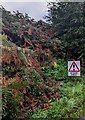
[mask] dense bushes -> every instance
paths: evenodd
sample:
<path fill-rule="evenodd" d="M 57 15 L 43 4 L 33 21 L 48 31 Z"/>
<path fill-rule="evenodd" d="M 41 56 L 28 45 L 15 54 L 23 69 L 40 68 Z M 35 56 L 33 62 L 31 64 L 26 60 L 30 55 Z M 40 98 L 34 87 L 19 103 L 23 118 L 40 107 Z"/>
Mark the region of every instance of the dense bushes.
<path fill-rule="evenodd" d="M 5 118 L 9 116 L 9 119 L 16 119 L 16 120 L 20 118 L 23 119 L 30 119 L 37 118 L 35 119 L 42 118 L 50 119 L 55 118 L 78 118 L 84 115 L 84 110 L 83 106 L 84 102 L 84 89 L 85 91 L 84 84 L 84 78 L 82 77 L 78 80 L 76 77 L 76 81 L 74 78 L 73 80 L 68 77 L 67 76 L 67 72 L 66 68 L 67 68 L 66 62 L 62 61 L 64 60 L 59 59 L 51 65 L 46 68 L 45 67 L 41 67 L 41 70 L 44 72 L 46 79 L 43 79 L 37 71 L 33 70 L 33 69 L 29 71 L 31 73 L 25 74 L 25 70 L 24 73 L 25 79 L 22 81 L 16 80 L 11 80 L 10 85 L 9 83 L 8 87 L 3 88 L 3 118 Z M 62 83 L 62 77 L 61 79 L 62 74 L 61 71 L 62 69 L 65 76 L 63 76 L 64 80 Z M 28 77 L 26 76 L 27 74 L 28 76 Z M 12 115 L 11 113 L 12 111 Z"/>
<path fill-rule="evenodd" d="M 85 60 L 85 37 L 84 32 L 85 34 L 85 28 L 84 24 L 85 18 L 84 12 L 85 8 L 85 2 L 61 2 L 53 1 L 55 2 L 50 2 L 48 5 L 48 13 L 47 20 L 51 22 L 51 23 L 55 28 L 56 30 L 54 34 L 55 39 L 56 37 L 60 39 L 62 41 L 62 45 L 65 49 L 66 57 L 68 56 L 68 58 L 79 59 L 80 57 L 80 59 L 84 58 Z"/>
<path fill-rule="evenodd" d="M 71 61 L 74 58 L 84 60 L 84 45 L 84 40 L 80 36 L 78 41 L 77 37 L 84 34 L 81 33 L 84 29 L 80 24 L 82 24 L 82 16 L 80 15 L 78 20 L 81 19 L 80 23 L 77 30 L 78 23 L 76 14 L 75 9 L 77 10 L 77 7 L 81 9 L 83 3 L 79 3 L 76 7 L 74 2 L 73 4 L 70 3 L 58 3 L 58 8 L 56 8 L 56 4 L 53 2 L 49 12 L 54 12 L 49 15 L 53 15 L 51 20 L 53 23 L 54 28 L 50 25 L 44 22 L 40 21 L 37 22 L 33 21 L 25 14 L 25 16 L 17 11 L 13 14 L 3 8 L 2 7 L 3 19 L 2 18 L 3 25 L 2 34 L 6 34 L 8 36 L 0 35 L 0 38 L 2 38 L 2 46 L 1 44 L 2 52 L 2 69 L 0 65 L 0 67 L 3 76 L 2 79 L 2 84 L 3 86 L 2 91 L 3 115 L 3 119 L 13 120 L 17 120 L 22 119 L 22 120 L 35 119 L 41 119 L 46 118 L 46 119 L 69 118 L 78 118 L 84 115 L 84 107 L 83 109 L 84 101 L 84 90 L 85 92 L 84 83 L 85 75 L 83 67 L 84 67 L 82 62 L 81 75 L 80 77 L 68 77 L 67 63 L 70 57 Z M 74 19 L 72 19 L 72 13 L 71 10 L 74 12 Z M 75 10 L 70 7 L 74 5 Z M 68 8 L 70 9 L 67 15 Z M 83 12 L 79 9 L 78 12 Z M 65 19 L 70 17 L 71 19 Z M 69 20 L 71 20 L 70 23 L 69 25 Z M 76 24 L 74 24 L 75 22 L 76 20 Z M 68 30 L 69 28 L 70 26 L 70 30 Z M 75 37 L 75 41 L 73 41 L 74 39 Z M 83 50 L 83 54 L 81 54 L 82 52 Z M 74 28 L 75 25 L 75 30 Z"/>
<path fill-rule="evenodd" d="M 60 92 L 60 96 L 61 96 L 59 100 L 55 100 L 55 102 L 51 102 L 51 100 L 49 104 L 51 105 L 50 109 L 49 109 L 45 111 L 39 110 L 36 114 L 36 111 L 32 116 L 32 118 L 40 119 L 44 118 L 49 119 L 55 118 L 56 119 L 61 118 L 65 119 L 66 118 L 70 119 L 72 118 L 76 119 L 74 118 L 80 118 L 83 114 L 84 116 L 84 92 L 85 88 L 84 87 L 84 83 L 82 82 L 75 82 L 70 81 L 66 82 L 62 82 L 59 87 Z"/>
<path fill-rule="evenodd" d="M 52 64 L 46 67 L 42 67 L 42 69 L 46 75 L 46 76 L 51 77 L 52 77 L 56 80 L 65 80 L 66 79 L 68 75 L 67 74 L 67 64 L 64 60 L 60 59 L 55 61 L 52 63 Z"/>
<path fill-rule="evenodd" d="M 49 59 L 41 62 L 41 60 L 36 60 L 41 57 L 41 53 L 44 51 L 38 53 L 36 50 L 34 52 L 28 48 L 27 48 L 23 50 L 22 48 L 18 47 L 10 41 L 6 40 L 7 39 L 4 35 L 3 37 L 4 41 L 2 41 L 3 65 L 2 63 L 3 81 L 3 87 L 2 93 L 3 97 L 3 119 L 16 120 L 22 119 L 45 118 L 49 118 L 47 119 L 54 118 L 63 117 L 67 118 L 71 117 L 74 118 L 82 116 L 84 113 L 83 107 L 84 101 L 83 97 L 84 93 L 84 85 L 83 87 L 84 81 L 84 75 L 83 71 L 83 76 L 78 77 L 74 77 L 72 78 L 67 76 L 67 60 L 65 63 L 65 60 L 61 59 L 57 59 L 53 56 L 53 53 L 49 55 L 50 61 Z M 45 56 L 44 58 L 44 53 L 43 55 L 44 59 L 47 54 L 45 52 Z M 13 53 L 15 53 L 14 59 L 12 56 L 14 55 Z M 15 49 L 12 50 L 13 46 Z M 29 54 L 31 56 L 26 56 Z M 4 84 L 4 83 L 8 83 L 6 84 Z M 21 56 L 20 54 L 21 51 Z M 17 61 L 19 60 L 20 62 Z"/>

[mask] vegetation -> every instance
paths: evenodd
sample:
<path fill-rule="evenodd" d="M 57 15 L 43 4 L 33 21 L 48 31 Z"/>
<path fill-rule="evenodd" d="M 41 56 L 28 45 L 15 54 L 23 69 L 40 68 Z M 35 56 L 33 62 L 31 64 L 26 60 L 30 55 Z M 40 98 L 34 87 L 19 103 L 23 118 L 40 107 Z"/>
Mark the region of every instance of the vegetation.
<path fill-rule="evenodd" d="M 55 37 L 57 37 L 62 40 L 62 45 L 64 46 L 66 53 L 67 56 L 72 58 L 74 59 L 78 58 L 77 59 L 81 58 L 80 59 L 84 58 L 85 60 L 84 48 L 85 46 L 83 45 L 85 42 L 85 37 L 84 39 L 85 35 L 84 37 L 85 28 L 83 24 L 84 24 L 85 17 L 84 14 L 84 5 L 85 3 L 83 2 L 58 2 L 60 3 L 55 2 L 51 2 L 51 4 L 50 2 L 48 6 L 49 8 L 49 15 L 47 17 L 49 22 L 50 21 L 51 21 L 53 26 L 55 26 L 56 30 L 55 33 Z"/>
<path fill-rule="evenodd" d="M 74 82 L 70 81 L 72 82 L 62 82 L 59 87 L 59 91 L 61 96 L 60 95 L 60 99 L 55 101 L 56 102 L 49 101 L 50 106 L 51 105 L 50 109 L 49 109 L 45 111 L 39 110 L 36 114 L 36 112 L 31 116 L 34 118 L 38 118 L 36 119 L 41 118 L 39 119 L 43 118 L 47 118 L 49 119 L 56 118 L 65 118 L 63 119 L 68 118 L 68 119 L 75 118 L 80 118 L 80 115 L 81 117 L 84 113 L 84 105 L 83 107 L 84 98 L 83 100 L 84 94 L 84 84 L 79 82 Z"/>
<path fill-rule="evenodd" d="M 9 11 L 5 10 L 5 8 L 1 7 L 2 13 L 2 32 L 0 36 L 2 44 L 0 47 L 2 48 L 2 60 L 0 66 L 0 70 L 2 74 L 2 83 L 0 83 L 2 86 L 2 111 L 3 109 L 2 118 L 4 120 L 6 119 L 11 120 L 17 120 L 40 119 L 48 119 L 48 120 L 61 118 L 66 119 L 71 119 L 80 118 L 85 115 L 84 108 L 85 98 L 84 100 L 85 90 L 84 86 L 85 82 L 85 66 L 84 62 L 85 58 L 84 49 L 85 45 L 84 44 L 85 40 L 84 39 L 84 34 L 82 31 L 85 29 L 83 25 L 84 15 L 83 11 L 85 7 L 84 2 L 80 3 L 68 3 L 60 2 L 58 3 L 54 2 L 50 2 L 48 6 L 49 13 L 48 16 L 49 23 L 46 23 L 41 20 L 37 22 L 31 18 L 26 14 L 24 15 L 18 11 L 13 14 Z M 68 68 L 67 64 L 68 60 L 73 60 L 73 59 L 81 61 L 81 76 L 73 76 L 69 77 L 67 68 Z"/>

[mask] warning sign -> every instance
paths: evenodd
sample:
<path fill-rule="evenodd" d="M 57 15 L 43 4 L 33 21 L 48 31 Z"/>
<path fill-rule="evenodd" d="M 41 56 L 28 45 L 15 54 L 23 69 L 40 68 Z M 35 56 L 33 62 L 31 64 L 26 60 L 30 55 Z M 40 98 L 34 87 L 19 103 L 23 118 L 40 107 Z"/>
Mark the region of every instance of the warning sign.
<path fill-rule="evenodd" d="M 68 76 L 80 76 L 80 61 L 68 61 Z"/>

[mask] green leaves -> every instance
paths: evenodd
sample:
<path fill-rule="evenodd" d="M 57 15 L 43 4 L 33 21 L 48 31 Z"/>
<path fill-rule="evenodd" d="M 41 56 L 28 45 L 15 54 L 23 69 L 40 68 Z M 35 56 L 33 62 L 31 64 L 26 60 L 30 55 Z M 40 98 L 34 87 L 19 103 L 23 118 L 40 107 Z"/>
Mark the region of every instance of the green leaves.
<path fill-rule="evenodd" d="M 3 98 L 2 105 L 3 110 L 2 108 L 3 111 L 2 114 L 3 112 L 2 117 L 5 118 L 12 119 L 16 117 L 18 107 L 19 103 L 19 99 L 17 102 L 12 96 L 12 92 L 11 89 L 7 88 L 3 88 L 5 89 L 2 89 L 2 94 Z"/>
<path fill-rule="evenodd" d="M 13 89 L 16 89 L 21 90 L 25 87 L 27 86 L 27 81 L 26 80 L 21 83 L 17 80 L 15 81 L 13 81 L 9 87 Z"/>
<path fill-rule="evenodd" d="M 48 77 L 52 77 L 56 79 L 57 80 L 65 79 L 67 76 L 67 66 L 66 62 L 63 61 L 65 60 L 60 59 L 55 62 L 54 63 L 52 67 L 48 66 L 50 67 L 44 68 L 46 67 L 42 68 L 45 73 Z"/>
<path fill-rule="evenodd" d="M 82 116 L 83 114 L 84 116 L 84 112 L 83 103 L 84 105 L 83 97 L 84 93 L 83 89 L 84 85 L 83 82 L 74 82 L 70 81 L 72 82 L 68 81 L 70 82 L 63 82 L 61 86 L 60 84 L 59 90 L 60 88 L 60 92 L 61 98 L 60 99 L 50 103 L 51 105 L 50 109 L 46 110 L 46 112 L 42 111 L 43 110 L 39 111 L 37 112 L 39 113 L 35 113 L 31 116 L 34 118 L 40 118 L 40 119 L 45 117 L 48 118 L 52 118 L 50 119 L 56 118 L 54 119 L 61 118 L 78 118 Z"/>
<path fill-rule="evenodd" d="M 80 57 L 82 53 L 84 53 L 85 44 L 82 44 L 85 42 L 84 38 L 85 40 L 85 34 L 84 36 L 85 31 L 84 20 L 85 19 L 84 12 L 85 7 L 84 5 L 85 3 L 83 2 L 79 3 L 78 1 L 78 3 L 72 2 L 74 3 L 70 2 L 61 2 L 57 3 L 56 1 L 54 2 L 50 2 L 48 6 L 48 16 L 47 20 L 51 21 L 53 26 L 54 26 L 56 30 L 54 34 L 56 35 L 53 37 L 56 37 L 60 39 L 61 41 L 62 39 L 62 46 L 65 48 L 66 52 L 66 56 L 73 58 L 77 58 L 77 60 L 79 56 Z M 82 58 L 85 58 L 85 55 L 83 55 Z M 81 47 L 83 46 L 84 48 Z M 71 53 L 71 57 L 70 55 Z"/>

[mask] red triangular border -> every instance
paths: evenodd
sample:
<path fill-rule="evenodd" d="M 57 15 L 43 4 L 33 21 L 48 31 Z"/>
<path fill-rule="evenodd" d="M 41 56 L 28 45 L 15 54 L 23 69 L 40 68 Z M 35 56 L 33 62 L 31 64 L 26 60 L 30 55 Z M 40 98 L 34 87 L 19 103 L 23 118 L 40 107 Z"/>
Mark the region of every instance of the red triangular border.
<path fill-rule="evenodd" d="M 76 63 L 74 62 L 76 61 L 73 61 L 68 71 L 69 72 L 80 72 L 80 71 Z M 75 64 L 75 65 L 77 69 L 78 70 L 73 71 L 75 70 L 71 70 L 73 64 Z"/>

